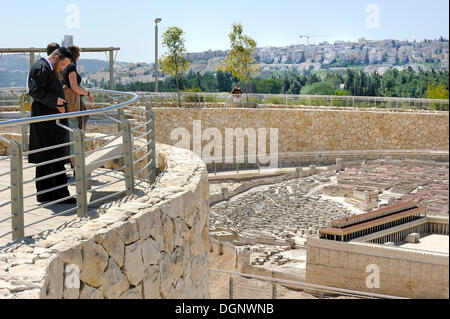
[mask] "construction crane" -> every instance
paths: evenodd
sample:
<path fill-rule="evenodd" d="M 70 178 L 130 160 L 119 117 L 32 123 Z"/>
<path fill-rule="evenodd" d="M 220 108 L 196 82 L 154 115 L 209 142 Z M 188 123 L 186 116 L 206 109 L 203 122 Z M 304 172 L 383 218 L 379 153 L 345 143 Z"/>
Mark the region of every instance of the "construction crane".
<path fill-rule="evenodd" d="M 307 45 L 309 45 L 309 39 L 312 37 L 330 37 L 333 35 L 312 35 L 306 34 L 308 35 L 300 35 L 300 38 L 306 38 L 307 40 Z"/>

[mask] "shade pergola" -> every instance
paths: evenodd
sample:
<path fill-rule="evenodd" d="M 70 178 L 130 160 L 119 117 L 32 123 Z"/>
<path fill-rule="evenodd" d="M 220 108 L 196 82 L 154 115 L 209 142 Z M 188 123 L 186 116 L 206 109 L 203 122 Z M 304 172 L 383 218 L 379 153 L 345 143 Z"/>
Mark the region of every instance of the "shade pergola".
<path fill-rule="evenodd" d="M 116 50 L 116 55 L 120 48 L 118 47 L 100 47 L 96 48 L 80 48 L 80 52 L 109 52 L 109 66 L 110 78 L 109 87 L 111 90 L 114 89 L 114 64 L 115 60 L 114 53 Z M 30 68 L 34 64 L 35 58 L 35 53 L 40 53 L 48 51 L 46 48 L 0 48 L 0 56 L 5 53 L 28 53 L 30 56 Z"/>

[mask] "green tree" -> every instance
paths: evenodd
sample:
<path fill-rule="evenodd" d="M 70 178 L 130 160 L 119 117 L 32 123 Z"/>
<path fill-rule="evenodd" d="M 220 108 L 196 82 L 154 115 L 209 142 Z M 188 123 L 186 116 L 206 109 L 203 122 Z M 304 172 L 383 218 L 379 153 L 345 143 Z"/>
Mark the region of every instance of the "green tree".
<path fill-rule="evenodd" d="M 354 95 L 354 90 L 353 92 L 354 86 L 355 73 L 353 70 L 349 69 L 347 69 L 346 72 L 345 80 L 344 85 L 345 83 L 345 88 L 348 90 Z"/>
<path fill-rule="evenodd" d="M 286 94 L 287 93 L 289 92 L 290 87 L 290 83 L 289 79 L 286 74 L 283 79 L 283 84 L 282 93 Z"/>
<path fill-rule="evenodd" d="M 248 36 L 243 34 L 243 28 L 241 24 L 235 23 L 232 26 L 232 32 L 228 35 L 231 43 L 231 49 L 229 54 L 218 68 L 221 71 L 230 73 L 240 80 L 244 82 L 245 92 L 248 93 L 248 83 L 252 76 L 260 72 L 260 68 L 252 56 L 255 50 L 257 45 L 255 40 Z"/>
<path fill-rule="evenodd" d="M 310 85 L 315 83 L 320 82 L 320 78 L 314 73 L 312 74 L 308 77 L 308 78 L 306 82 L 306 85 Z"/>
<path fill-rule="evenodd" d="M 217 88 L 219 92 L 230 92 L 232 88 L 231 87 L 232 85 L 231 74 L 222 72 L 223 71 L 218 71 L 217 74 L 217 82 L 218 88 Z"/>
<path fill-rule="evenodd" d="M 167 53 L 160 59 L 160 63 L 162 67 L 163 72 L 172 75 L 175 79 L 176 83 L 176 87 L 178 95 L 178 106 L 181 107 L 180 98 L 180 91 L 179 78 L 181 74 L 189 69 L 190 62 L 184 58 L 186 52 L 185 45 L 185 41 L 183 37 L 184 32 L 181 28 L 175 27 L 169 27 L 163 35 L 163 39 L 162 44 L 167 48 Z"/>
<path fill-rule="evenodd" d="M 260 79 L 256 84 L 256 92 L 260 93 L 271 94 L 280 94 L 282 89 L 283 84 L 279 80 L 273 79 Z"/>
<path fill-rule="evenodd" d="M 340 96 L 349 96 L 350 94 L 350 92 L 346 90 L 340 90 L 336 89 L 333 95 Z"/>
<path fill-rule="evenodd" d="M 300 94 L 300 92 L 303 86 L 301 82 L 300 82 L 298 78 L 296 78 L 291 81 L 290 88 L 288 92 L 290 94 Z"/>
<path fill-rule="evenodd" d="M 430 99 L 449 99 L 449 91 L 445 86 L 444 84 L 439 84 L 435 86 L 431 85 L 428 85 L 426 93 L 426 97 Z"/>
<path fill-rule="evenodd" d="M 315 82 L 315 83 L 308 85 L 304 86 L 301 90 L 301 94 L 314 95 L 332 95 L 335 93 L 335 89 L 329 84 L 324 82 Z"/>
<path fill-rule="evenodd" d="M 426 93 L 426 97 L 432 99 L 444 99 L 448 100 L 449 98 L 449 91 L 445 86 L 444 84 L 439 84 L 434 86 L 430 84 L 429 83 Z M 440 103 L 432 103 L 431 107 L 436 110 L 443 110 L 448 111 L 448 103 L 444 104 L 442 108 Z"/>

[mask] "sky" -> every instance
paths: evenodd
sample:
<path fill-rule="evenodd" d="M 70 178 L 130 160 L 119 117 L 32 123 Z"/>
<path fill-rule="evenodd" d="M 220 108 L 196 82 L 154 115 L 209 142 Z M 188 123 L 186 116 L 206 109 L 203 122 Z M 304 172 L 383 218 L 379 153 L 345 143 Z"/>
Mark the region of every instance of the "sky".
<path fill-rule="evenodd" d="M 299 35 L 311 35 L 310 44 L 326 41 L 345 40 L 357 41 L 361 37 L 371 40 L 390 39 L 407 40 L 418 40 L 449 37 L 449 5 L 447 0 L 341 0 L 306 1 L 294 0 L 236 0 L 232 1 L 220 0 L 174 0 L 168 1 L 140 0 L 68 0 L 50 1 L 0 0 L 0 48 L 23 47 L 45 47 L 50 42 L 61 42 L 65 34 L 73 34 L 75 44 L 81 47 L 93 47 L 116 46 L 121 48 L 116 60 L 127 62 L 155 62 L 155 42 L 154 19 L 159 17 L 163 20 L 159 25 L 159 51 L 164 54 L 164 49 L 161 45 L 161 35 L 168 27 L 177 26 L 185 30 L 186 52 L 198 52 L 210 50 L 225 50 L 229 48 L 228 34 L 233 22 L 243 23 L 244 32 L 256 40 L 258 47 L 271 46 L 286 46 L 296 44 L 306 44 L 306 40 Z M 106 59 L 105 53 L 84 53 L 82 58 L 95 58 Z"/>

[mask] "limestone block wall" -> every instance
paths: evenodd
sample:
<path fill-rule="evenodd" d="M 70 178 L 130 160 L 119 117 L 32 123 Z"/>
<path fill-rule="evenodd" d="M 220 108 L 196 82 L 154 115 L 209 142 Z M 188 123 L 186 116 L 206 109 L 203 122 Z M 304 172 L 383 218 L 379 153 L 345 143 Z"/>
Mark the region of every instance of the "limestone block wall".
<path fill-rule="evenodd" d="M 210 256 L 215 257 L 216 259 L 220 258 L 223 260 L 227 260 L 226 265 L 220 265 L 221 269 L 233 271 L 242 273 L 262 276 L 285 280 L 305 282 L 304 272 L 302 271 L 289 272 L 282 269 L 269 269 L 259 266 L 250 265 L 250 253 L 241 250 L 236 246 L 229 242 L 219 241 L 214 239 L 210 239 Z M 216 274 L 216 277 L 221 278 L 214 272 L 210 275 Z M 285 287 L 289 287 L 289 285 L 285 285 Z M 295 289 L 299 287 L 291 287 Z"/>
<path fill-rule="evenodd" d="M 189 131 L 191 140 L 191 150 L 195 151 L 193 147 L 193 121 L 200 121 L 202 134 L 209 128 L 217 128 L 221 132 L 222 140 L 222 157 L 225 153 L 225 128 L 254 128 L 257 133 L 257 128 L 266 128 L 266 151 L 270 153 L 270 128 L 278 128 L 278 153 L 285 153 L 358 150 L 443 150 L 448 152 L 446 157 L 448 161 L 449 139 L 449 112 L 417 111 L 402 112 L 389 110 L 378 110 L 318 108 L 262 108 L 254 109 L 232 108 L 167 108 L 154 108 L 156 116 L 156 141 L 163 143 L 173 145 L 178 141 L 170 139 L 171 133 L 175 128 L 185 128 Z M 202 149 L 211 141 L 211 137 L 201 141 Z M 295 158 L 295 154 L 290 157 Z"/>
<path fill-rule="evenodd" d="M 298 178 L 304 176 L 301 173 L 301 169 L 297 169 L 297 172 L 279 174 L 262 178 L 254 178 L 256 179 L 246 181 L 244 180 L 240 186 L 233 190 L 229 192 L 226 188 L 220 193 L 210 194 L 210 204 L 214 204 L 226 200 L 257 186 L 264 185 L 268 185 L 278 183 L 289 180 Z M 212 182 L 210 177 L 210 181 L 212 185 Z M 307 172 L 309 173 L 309 169 Z"/>
<path fill-rule="evenodd" d="M 307 257 L 306 278 L 308 282 L 341 288 L 412 298 L 449 298 L 449 258 L 448 254 L 431 253 L 391 247 L 383 247 L 362 243 L 344 243 L 314 238 L 308 238 L 307 249 Z M 374 272 L 370 268 L 367 273 L 367 266 L 374 264 L 379 267 L 379 288 L 368 288 L 365 281 Z"/>
<path fill-rule="evenodd" d="M 113 205 L 104 205 L 104 212 L 97 217 L 77 218 L 58 230 L 42 233 L 25 242 L 13 245 L 0 252 L 0 298 L 66 298 L 70 299 L 85 298 L 144 298 L 148 299 L 171 298 L 209 298 L 209 241 L 208 237 L 209 211 L 209 189 L 206 166 L 200 158 L 188 151 L 157 143 L 157 165 L 163 173 L 158 183 L 142 197 L 132 196 Z"/>

